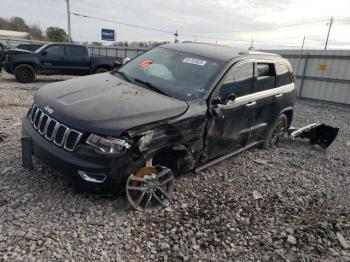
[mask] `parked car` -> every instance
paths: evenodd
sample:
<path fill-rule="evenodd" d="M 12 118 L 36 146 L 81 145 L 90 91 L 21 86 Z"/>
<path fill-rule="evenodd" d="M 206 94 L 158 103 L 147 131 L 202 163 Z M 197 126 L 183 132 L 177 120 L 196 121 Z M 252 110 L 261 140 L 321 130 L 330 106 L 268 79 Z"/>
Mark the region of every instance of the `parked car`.
<path fill-rule="evenodd" d="M 7 73 L 14 74 L 17 80 L 22 83 L 29 83 L 34 81 L 37 74 L 53 75 L 54 74 L 81 75 L 85 75 L 110 71 L 120 64 L 115 62 L 115 58 L 111 57 L 100 57 L 90 56 L 87 47 L 82 45 L 69 44 L 65 43 L 46 44 L 34 52 L 18 49 L 13 49 L 6 52 L 2 61 L 2 65 Z"/>
<path fill-rule="evenodd" d="M 277 144 L 292 122 L 294 102 L 296 98 L 297 88 L 290 63 L 278 55 L 257 52 L 241 51 L 225 46 L 197 43 L 179 43 L 162 45 L 149 51 L 130 61 L 119 69 L 108 73 L 90 76 L 49 84 L 38 91 L 35 96 L 33 105 L 23 120 L 23 153 L 25 166 L 31 166 L 31 154 L 34 154 L 51 167 L 78 179 L 80 183 L 94 184 L 105 190 L 119 191 L 126 190 L 129 201 L 137 209 L 142 209 L 156 203 L 163 205 L 167 204 L 173 188 L 173 173 L 182 174 L 193 170 L 198 171 L 254 146 L 268 148 Z"/>
<path fill-rule="evenodd" d="M 20 44 L 16 46 L 16 49 L 21 49 L 30 51 L 34 52 L 35 51 L 44 45 L 42 44 Z"/>

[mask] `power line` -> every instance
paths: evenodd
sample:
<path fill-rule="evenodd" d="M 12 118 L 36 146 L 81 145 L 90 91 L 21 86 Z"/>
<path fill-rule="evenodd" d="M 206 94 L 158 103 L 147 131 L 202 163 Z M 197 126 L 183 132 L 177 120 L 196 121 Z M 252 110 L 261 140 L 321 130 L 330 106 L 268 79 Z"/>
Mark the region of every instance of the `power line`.
<path fill-rule="evenodd" d="M 289 27 L 297 26 L 307 24 L 315 23 L 324 22 L 329 20 L 329 18 L 316 18 L 314 19 L 302 20 L 274 25 L 275 26 L 264 27 L 250 28 L 237 30 L 233 30 L 222 32 L 213 32 L 201 33 L 204 34 L 218 34 L 237 33 L 248 32 L 261 31 L 275 29 Z M 188 32 L 185 34 L 198 34 L 198 32 Z"/>
<path fill-rule="evenodd" d="M 135 28 L 165 33 L 175 36 L 175 41 L 178 36 L 183 36 L 192 37 L 195 39 L 199 38 L 216 40 L 220 40 L 234 42 L 244 42 L 251 43 L 252 39 L 243 39 L 227 38 L 212 36 L 204 35 L 207 34 L 215 34 L 214 33 L 205 33 L 201 34 L 193 33 L 180 33 L 176 30 L 175 32 L 165 30 L 157 28 L 142 26 L 109 19 L 101 18 L 74 12 L 71 12 L 73 15 L 81 17 L 86 18 L 122 25 Z M 296 26 L 313 23 L 323 22 L 329 19 L 327 18 L 313 18 L 315 19 L 302 20 L 280 24 L 273 26 L 267 27 L 263 27 L 244 30 L 236 30 L 228 32 L 214 32 L 216 34 L 223 33 L 235 33 L 250 32 L 255 31 L 276 29 L 279 28 Z M 289 42 L 283 42 L 275 41 L 277 42 L 258 40 L 254 39 L 254 43 L 269 44 L 282 45 L 286 45 L 295 46 L 289 44 L 296 44 Z M 343 20 L 348 18 L 344 17 Z"/>
<path fill-rule="evenodd" d="M 155 31 L 169 34 L 174 35 L 174 32 L 164 30 L 155 28 L 142 26 L 138 25 L 132 24 L 127 23 L 114 20 L 107 19 L 101 18 L 96 17 L 83 14 L 75 13 L 76 12 L 71 12 L 73 15 L 96 20 L 108 22 L 122 25 L 136 28 L 141 29 Z"/>

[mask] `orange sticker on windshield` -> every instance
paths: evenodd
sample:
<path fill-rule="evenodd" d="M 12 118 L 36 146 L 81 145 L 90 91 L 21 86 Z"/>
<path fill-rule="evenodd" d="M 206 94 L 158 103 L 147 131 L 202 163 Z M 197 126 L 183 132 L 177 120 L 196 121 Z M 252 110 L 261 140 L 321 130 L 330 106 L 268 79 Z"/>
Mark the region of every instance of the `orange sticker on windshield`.
<path fill-rule="evenodd" d="M 151 64 L 152 64 L 152 61 L 150 60 L 145 60 L 141 62 L 138 66 L 142 68 L 146 68 L 147 67 Z"/>

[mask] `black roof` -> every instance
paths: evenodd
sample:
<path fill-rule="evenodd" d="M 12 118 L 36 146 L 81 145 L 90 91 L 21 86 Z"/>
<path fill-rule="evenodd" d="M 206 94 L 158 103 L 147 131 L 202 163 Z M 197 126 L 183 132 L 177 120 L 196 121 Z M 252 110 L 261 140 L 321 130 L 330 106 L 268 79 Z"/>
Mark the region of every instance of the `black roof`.
<path fill-rule="evenodd" d="M 171 49 L 188 53 L 204 57 L 215 60 L 226 62 L 234 58 L 241 56 L 250 56 L 269 57 L 267 58 L 276 57 L 280 57 L 279 55 L 268 53 L 252 51 L 235 48 L 229 46 L 206 43 L 192 42 L 184 42 L 182 43 L 174 43 L 162 45 L 161 47 Z"/>

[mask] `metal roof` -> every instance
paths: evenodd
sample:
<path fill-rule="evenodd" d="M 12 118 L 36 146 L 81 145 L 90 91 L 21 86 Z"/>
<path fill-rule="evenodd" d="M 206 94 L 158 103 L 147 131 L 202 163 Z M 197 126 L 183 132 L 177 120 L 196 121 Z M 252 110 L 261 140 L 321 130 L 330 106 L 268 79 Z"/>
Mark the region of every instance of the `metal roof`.
<path fill-rule="evenodd" d="M 0 30 L 0 36 L 3 37 L 9 38 L 24 39 L 29 38 L 29 34 L 28 32 L 24 32 L 8 30 Z"/>

